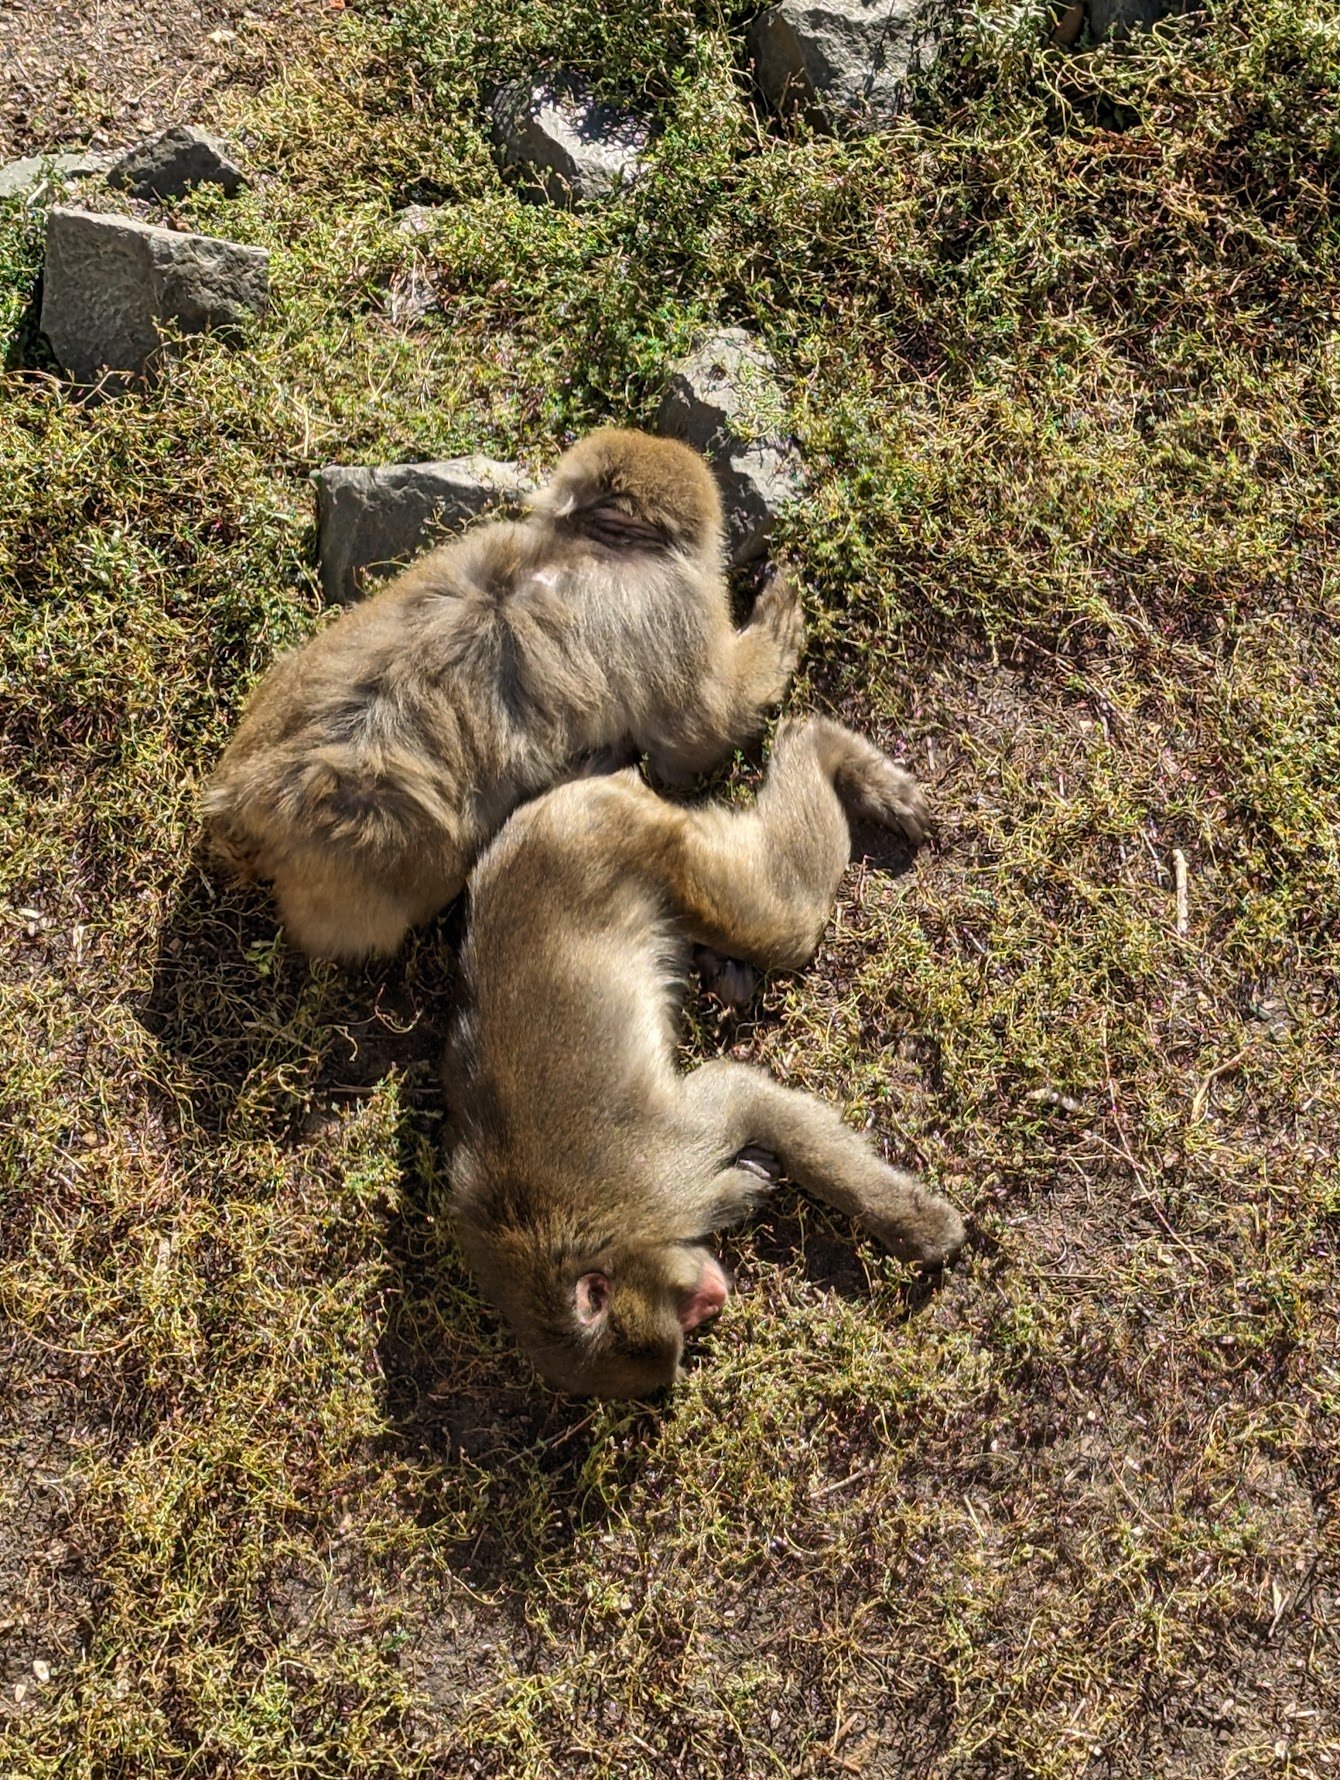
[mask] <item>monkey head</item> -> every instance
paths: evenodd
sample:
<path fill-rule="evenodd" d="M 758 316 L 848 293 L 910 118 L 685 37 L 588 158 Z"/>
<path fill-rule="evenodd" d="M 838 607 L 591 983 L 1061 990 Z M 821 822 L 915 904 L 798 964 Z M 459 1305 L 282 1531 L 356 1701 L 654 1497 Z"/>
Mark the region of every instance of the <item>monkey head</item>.
<path fill-rule="evenodd" d="M 714 567 L 722 553 L 723 524 L 722 505 L 716 482 L 702 457 L 685 443 L 628 429 L 602 428 L 585 437 L 559 460 L 550 483 L 531 499 L 531 509 L 585 538 L 615 549 L 669 551 L 708 559 Z"/>
<path fill-rule="evenodd" d="M 468 1231 L 462 1231 L 467 1254 L 474 1260 L 487 1294 L 502 1310 L 536 1369 L 553 1386 L 575 1396 L 644 1398 L 675 1382 L 687 1334 L 718 1314 L 730 1296 L 729 1280 L 715 1256 L 701 1244 L 675 1241 L 610 1245 L 593 1252 L 536 1240 L 537 1232 L 510 1232 L 512 1240 L 494 1238 L 487 1257 L 473 1253 Z"/>
<path fill-rule="evenodd" d="M 602 1265 L 579 1274 L 572 1284 L 568 1336 L 535 1359 L 549 1381 L 572 1394 L 639 1398 L 674 1382 L 678 1372 L 686 1334 L 719 1314 L 731 1291 L 724 1270 L 709 1250 L 697 1245 L 670 1243 L 601 1257 Z"/>

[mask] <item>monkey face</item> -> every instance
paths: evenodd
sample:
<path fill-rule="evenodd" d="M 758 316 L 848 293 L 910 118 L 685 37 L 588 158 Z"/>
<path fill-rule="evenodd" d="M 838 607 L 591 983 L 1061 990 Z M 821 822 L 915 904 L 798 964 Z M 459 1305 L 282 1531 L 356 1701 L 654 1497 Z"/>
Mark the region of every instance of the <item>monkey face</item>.
<path fill-rule="evenodd" d="M 722 1266 L 708 1250 L 697 1245 L 672 1243 L 603 1257 L 601 1266 L 578 1273 L 564 1293 L 571 1335 L 547 1342 L 533 1353 L 537 1367 L 551 1383 L 571 1394 L 642 1398 L 672 1383 L 678 1374 L 686 1334 L 720 1312 L 729 1297 L 730 1286 Z"/>

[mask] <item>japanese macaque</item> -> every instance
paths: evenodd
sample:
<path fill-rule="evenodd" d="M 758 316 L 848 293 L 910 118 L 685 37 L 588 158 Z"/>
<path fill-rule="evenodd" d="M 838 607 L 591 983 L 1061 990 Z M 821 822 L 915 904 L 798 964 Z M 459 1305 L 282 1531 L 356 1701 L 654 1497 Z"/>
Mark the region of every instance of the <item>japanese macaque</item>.
<path fill-rule="evenodd" d="M 243 876 L 271 880 L 288 936 L 309 955 L 347 961 L 394 953 L 410 928 L 432 917 L 458 894 L 477 855 L 517 805 L 602 756 L 647 752 L 656 775 L 678 782 L 711 768 L 756 735 L 785 690 L 805 638 L 798 597 L 783 575 L 765 585 L 744 628 L 734 628 L 724 572 L 722 509 L 715 482 L 701 456 L 680 442 L 603 428 L 567 451 L 523 521 L 482 523 L 415 562 L 387 586 L 275 664 L 258 686 L 204 796 L 214 849 Z"/>
<path fill-rule="evenodd" d="M 565 784 L 517 811 L 478 862 L 470 881 L 459 1009 L 444 1069 L 453 1114 L 452 1203 L 460 1243 L 486 1294 L 504 1313 L 541 1375 L 569 1393 L 640 1397 L 674 1381 L 687 1334 L 726 1305 L 730 1283 L 706 1242 L 713 1231 L 742 1220 L 782 1177 L 851 1217 L 893 1252 L 932 1267 L 952 1261 L 966 1237 L 960 1214 L 911 1176 L 892 1167 L 827 1104 L 744 1064 L 721 1059 L 683 1074 L 675 1063 L 679 996 L 695 943 L 763 968 L 801 968 L 815 953 L 850 853 L 849 815 L 876 821 L 920 842 L 929 818 L 917 782 L 866 740 L 828 719 L 812 718 L 782 726 L 764 787 L 752 809 L 674 806 L 628 772 Z"/>

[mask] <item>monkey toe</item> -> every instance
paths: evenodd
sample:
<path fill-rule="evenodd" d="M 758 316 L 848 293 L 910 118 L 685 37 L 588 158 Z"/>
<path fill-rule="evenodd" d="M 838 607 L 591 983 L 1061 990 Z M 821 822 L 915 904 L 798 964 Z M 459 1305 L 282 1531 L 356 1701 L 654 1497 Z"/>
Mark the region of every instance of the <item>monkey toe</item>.
<path fill-rule="evenodd" d="M 927 798 L 917 780 L 902 768 L 890 765 L 880 800 L 883 807 L 879 816 L 885 826 L 899 828 L 913 846 L 921 846 L 933 833 L 934 821 Z"/>

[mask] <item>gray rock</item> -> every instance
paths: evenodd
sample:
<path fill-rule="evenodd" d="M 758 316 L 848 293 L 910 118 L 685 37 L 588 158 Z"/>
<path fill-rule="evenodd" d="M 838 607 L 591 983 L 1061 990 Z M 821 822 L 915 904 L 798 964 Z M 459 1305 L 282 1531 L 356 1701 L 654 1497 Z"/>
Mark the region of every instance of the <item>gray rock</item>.
<path fill-rule="evenodd" d="M 524 80 L 507 84 L 495 94 L 491 106 L 494 138 L 501 166 L 519 173 L 522 188 L 563 206 L 582 199 L 602 198 L 638 177 L 650 130 L 645 121 L 593 100 L 587 91 L 573 81 L 539 82 Z"/>
<path fill-rule="evenodd" d="M 1119 39 L 1129 35 L 1132 29 L 1146 29 L 1165 18 L 1182 14 L 1193 9 L 1187 0 L 1089 0 L 1089 30 L 1095 42 L 1110 38 Z"/>
<path fill-rule="evenodd" d="M 412 327 L 439 307 L 436 292 L 431 282 L 411 269 L 392 278 L 387 291 L 385 311 L 390 323 L 396 327 Z"/>
<path fill-rule="evenodd" d="M 429 206 L 409 205 L 395 215 L 395 225 L 397 232 L 409 239 L 414 239 L 432 232 L 443 214 L 441 210 Z"/>
<path fill-rule="evenodd" d="M 785 403 L 770 353 L 744 329 L 730 327 L 708 338 L 674 368 L 658 415 L 661 431 L 687 440 L 708 455 L 721 487 L 726 513 L 728 544 L 732 566 L 739 566 L 763 554 L 780 506 L 800 490 L 800 467 L 785 430 Z"/>
<path fill-rule="evenodd" d="M 201 184 L 219 185 L 227 195 L 234 195 L 244 183 L 244 175 L 221 140 L 193 126 L 175 126 L 153 140 L 142 143 L 115 162 L 108 175 L 109 183 L 142 199 L 163 199 L 180 197 Z"/>
<path fill-rule="evenodd" d="M 112 215 L 100 215 L 72 208 L 54 207 L 47 219 L 41 326 L 63 368 L 79 382 L 93 382 L 104 369 L 130 377 L 146 373 L 161 347 L 160 326 L 189 334 L 235 327 L 246 317 L 264 313 L 268 305 L 268 253 L 261 249 L 193 234 L 175 232 Z"/>
<path fill-rule="evenodd" d="M 939 45 L 934 18 L 944 13 L 944 0 L 781 0 L 756 19 L 748 38 L 759 84 L 767 100 L 778 109 L 801 108 L 816 124 L 849 132 L 878 128 L 902 109 L 906 78 L 930 65 Z"/>
<path fill-rule="evenodd" d="M 317 473 L 318 549 L 322 585 L 328 600 L 346 604 L 364 594 L 367 569 L 395 566 L 429 545 L 439 531 L 458 528 L 498 503 L 518 500 L 536 486 L 517 465 L 475 455 L 446 461 L 379 467 L 329 466 Z"/>
<path fill-rule="evenodd" d="M 114 154 L 100 151 L 85 150 L 59 152 L 16 160 L 0 169 L 0 200 L 8 198 L 29 199 L 40 194 L 44 187 L 50 187 L 54 177 L 69 179 L 97 174 L 106 171 L 116 158 Z"/>

